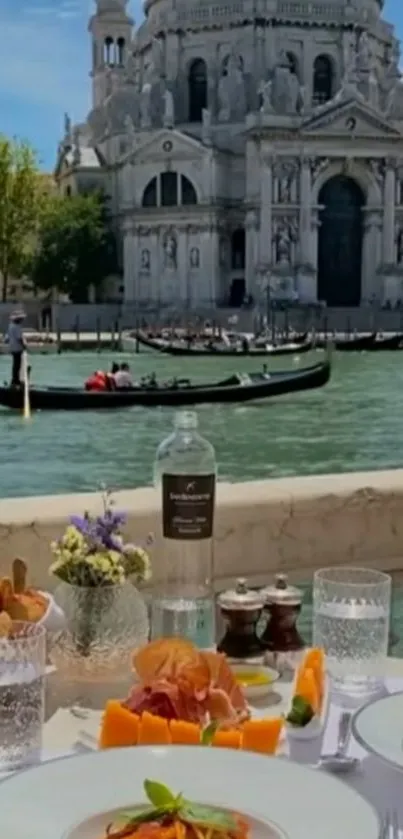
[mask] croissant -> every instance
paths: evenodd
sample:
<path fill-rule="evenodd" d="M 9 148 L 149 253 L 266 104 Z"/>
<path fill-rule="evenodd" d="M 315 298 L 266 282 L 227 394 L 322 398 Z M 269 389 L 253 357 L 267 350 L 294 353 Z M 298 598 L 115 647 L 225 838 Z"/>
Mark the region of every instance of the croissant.
<path fill-rule="evenodd" d="M 20 559 L 15 559 L 12 566 L 13 580 L 5 577 L 0 580 L 0 617 L 2 613 L 1 608 L 8 614 L 9 618 L 14 621 L 23 621 L 35 623 L 42 619 L 48 608 L 48 602 L 45 596 L 34 589 L 26 587 L 27 567 L 24 561 Z"/>

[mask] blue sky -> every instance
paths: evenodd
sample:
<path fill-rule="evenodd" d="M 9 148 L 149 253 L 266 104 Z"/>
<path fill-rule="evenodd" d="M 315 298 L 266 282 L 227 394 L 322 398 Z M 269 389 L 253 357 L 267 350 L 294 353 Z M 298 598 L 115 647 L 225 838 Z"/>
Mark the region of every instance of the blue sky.
<path fill-rule="evenodd" d="M 54 164 L 57 145 L 63 128 L 63 114 L 67 110 L 75 122 L 85 117 L 90 103 L 90 80 L 88 75 L 90 62 L 90 46 L 87 24 L 93 5 L 91 0 L 0 0 L 0 132 L 28 140 L 38 151 L 42 167 L 50 170 Z M 403 39 L 403 0 L 386 0 L 385 17 L 396 25 L 399 37 Z M 133 16 L 138 22 L 141 18 L 142 0 L 131 0 Z"/>

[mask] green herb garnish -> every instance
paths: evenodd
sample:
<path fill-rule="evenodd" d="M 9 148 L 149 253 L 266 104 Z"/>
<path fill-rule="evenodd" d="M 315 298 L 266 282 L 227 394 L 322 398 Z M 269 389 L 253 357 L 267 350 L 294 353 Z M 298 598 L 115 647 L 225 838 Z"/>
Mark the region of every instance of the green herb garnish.
<path fill-rule="evenodd" d="M 122 813 L 118 819 L 119 823 L 124 823 L 126 827 L 139 825 L 147 822 L 158 821 L 171 817 L 183 822 L 221 831 L 233 831 L 237 829 L 237 824 L 234 816 L 226 811 L 198 804 L 185 799 L 182 794 L 176 795 L 166 786 L 159 782 L 146 779 L 144 783 L 144 788 L 146 795 L 152 806 L 140 807 L 128 812 Z"/>
<path fill-rule="evenodd" d="M 293 697 L 292 702 L 291 709 L 285 719 L 287 722 L 296 727 L 305 727 L 313 718 L 315 714 L 311 705 L 302 697 L 297 695 Z"/>
<path fill-rule="evenodd" d="M 201 737 L 201 745 L 205 745 L 208 746 L 212 744 L 215 734 L 219 726 L 219 721 L 213 720 L 203 729 Z"/>

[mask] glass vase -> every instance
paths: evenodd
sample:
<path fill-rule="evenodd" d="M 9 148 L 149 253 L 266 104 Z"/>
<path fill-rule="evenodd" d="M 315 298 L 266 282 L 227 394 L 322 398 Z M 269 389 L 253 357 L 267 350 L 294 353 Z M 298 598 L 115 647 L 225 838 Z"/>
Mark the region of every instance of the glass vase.
<path fill-rule="evenodd" d="M 120 585 L 93 587 L 80 587 L 61 582 L 56 589 L 54 595 L 56 603 L 63 611 L 65 618 L 65 627 L 54 634 L 51 643 L 50 658 L 57 670 L 55 683 L 63 695 L 58 698 L 65 705 L 72 702 L 90 707 L 102 707 L 106 699 L 121 694 L 114 692 L 128 690 L 132 681 L 132 670 L 131 661 L 134 650 L 148 641 L 149 631 L 148 611 L 142 595 L 132 583 L 128 581 Z"/>

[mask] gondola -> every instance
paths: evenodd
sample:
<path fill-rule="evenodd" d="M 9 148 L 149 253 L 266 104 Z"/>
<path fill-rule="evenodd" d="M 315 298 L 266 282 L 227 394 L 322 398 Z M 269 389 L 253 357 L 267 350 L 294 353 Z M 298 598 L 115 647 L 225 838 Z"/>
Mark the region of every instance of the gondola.
<path fill-rule="evenodd" d="M 377 337 L 371 348 L 371 351 L 394 351 L 398 350 L 403 349 L 403 333 L 397 333 L 391 336 L 383 337 Z"/>
<path fill-rule="evenodd" d="M 294 371 L 234 375 L 224 380 L 212 384 L 194 385 L 188 380 L 181 380 L 165 385 L 154 387 L 147 386 L 118 391 L 102 392 L 89 392 L 83 389 L 49 387 L 45 388 L 30 387 L 30 402 L 32 410 L 61 410 L 70 411 L 121 408 L 135 406 L 153 407 L 160 406 L 179 406 L 209 403 L 241 403 L 321 387 L 328 383 L 331 371 L 330 359 L 321 363 Z M 0 387 L 0 405 L 11 409 L 22 410 L 23 404 L 23 389 Z"/>
<path fill-rule="evenodd" d="M 215 357 L 266 357 L 302 354 L 309 352 L 312 348 L 312 341 L 307 341 L 302 344 L 295 343 L 273 346 L 268 345 L 260 347 L 251 346 L 245 347 L 241 345 L 237 346 L 222 346 L 210 344 L 193 346 L 190 342 L 180 341 L 173 343 L 160 339 L 152 339 L 141 333 L 137 333 L 137 339 L 140 343 L 161 353 L 175 356 L 188 357 L 202 357 L 204 358 Z"/>
<path fill-rule="evenodd" d="M 376 340 L 376 332 L 372 333 L 373 334 L 343 339 L 337 339 L 332 342 L 336 351 L 344 352 L 371 351 Z M 317 347 L 322 348 L 327 345 L 329 338 L 325 339 L 319 339 L 315 342 Z"/>

